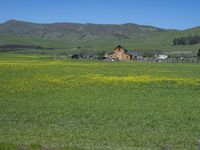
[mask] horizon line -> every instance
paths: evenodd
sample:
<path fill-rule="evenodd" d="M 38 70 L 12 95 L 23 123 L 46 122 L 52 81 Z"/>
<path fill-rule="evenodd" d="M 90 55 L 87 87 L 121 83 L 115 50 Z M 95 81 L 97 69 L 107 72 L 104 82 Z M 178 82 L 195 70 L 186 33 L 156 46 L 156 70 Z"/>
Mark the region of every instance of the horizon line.
<path fill-rule="evenodd" d="M 117 23 L 100 23 L 84 22 L 74 22 L 60 21 L 50 22 L 32 21 L 17 19 L 7 19 L 9 20 L 5 20 L 1 22 L 0 23 L 1 24 L 2 24 L 6 23 L 10 21 L 15 21 L 28 23 L 41 24 L 55 24 L 64 23 L 79 24 L 84 24 L 82 25 L 87 24 L 102 25 L 123 25 L 130 24 L 142 26 L 151 27 L 162 29 L 167 30 L 177 30 L 181 31 L 193 29 L 199 27 L 200 27 L 200 26 L 196 26 L 188 28 L 183 29 L 171 28 L 164 28 L 152 25 L 142 24 L 135 23 L 131 22 Z"/>

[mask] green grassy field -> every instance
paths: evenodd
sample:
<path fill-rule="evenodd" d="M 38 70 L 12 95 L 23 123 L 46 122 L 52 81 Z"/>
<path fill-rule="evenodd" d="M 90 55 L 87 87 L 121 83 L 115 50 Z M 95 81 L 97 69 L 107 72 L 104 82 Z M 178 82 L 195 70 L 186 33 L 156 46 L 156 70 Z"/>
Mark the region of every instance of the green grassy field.
<path fill-rule="evenodd" d="M 197 142 L 200 138 L 200 70 L 200 64 L 170 64 L 127 62 L 110 62 L 71 60 L 54 60 L 45 55 L 28 55 L 6 54 L 0 54 L 0 150 L 25 149 L 46 149 L 44 150 L 76 149 L 143 150 L 159 150 L 163 147 L 167 147 L 171 150 L 190 150 L 197 149 Z"/>

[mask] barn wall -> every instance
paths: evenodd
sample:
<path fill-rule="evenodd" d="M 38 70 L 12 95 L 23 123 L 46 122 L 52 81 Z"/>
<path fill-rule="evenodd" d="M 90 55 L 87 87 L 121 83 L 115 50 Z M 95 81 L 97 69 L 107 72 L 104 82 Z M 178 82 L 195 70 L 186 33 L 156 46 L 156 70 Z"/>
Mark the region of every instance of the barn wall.
<path fill-rule="evenodd" d="M 132 59 L 132 55 L 130 55 L 126 53 L 125 52 L 122 48 L 119 48 L 115 49 L 113 53 L 109 54 L 108 57 L 109 59 L 113 59 L 118 60 L 116 59 L 121 60 L 127 60 L 128 61 Z"/>
<path fill-rule="evenodd" d="M 125 54 L 123 54 L 122 57 L 123 60 L 131 60 L 131 55 Z"/>

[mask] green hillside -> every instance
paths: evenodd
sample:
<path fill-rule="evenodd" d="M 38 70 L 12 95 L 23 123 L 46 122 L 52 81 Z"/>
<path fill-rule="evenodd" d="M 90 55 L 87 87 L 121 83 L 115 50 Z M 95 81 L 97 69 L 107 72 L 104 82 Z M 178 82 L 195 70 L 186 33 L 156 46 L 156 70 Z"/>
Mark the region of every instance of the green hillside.
<path fill-rule="evenodd" d="M 198 27 L 182 31 L 178 30 L 168 30 L 154 27 L 150 26 L 143 26 L 131 23 L 119 25 L 111 25 L 89 24 L 65 23 L 43 24 L 37 24 L 33 23 L 11 20 L 0 25 L 0 45 L 11 44 L 20 44 L 42 46 L 40 47 L 50 48 L 61 49 L 57 51 L 69 52 L 86 51 L 111 50 L 117 45 L 124 45 L 127 49 L 132 50 L 161 50 L 169 52 L 174 51 L 196 51 L 199 47 L 198 45 L 188 46 L 173 46 L 172 42 L 174 38 L 182 36 L 187 36 L 191 34 L 200 34 L 200 27 Z"/>

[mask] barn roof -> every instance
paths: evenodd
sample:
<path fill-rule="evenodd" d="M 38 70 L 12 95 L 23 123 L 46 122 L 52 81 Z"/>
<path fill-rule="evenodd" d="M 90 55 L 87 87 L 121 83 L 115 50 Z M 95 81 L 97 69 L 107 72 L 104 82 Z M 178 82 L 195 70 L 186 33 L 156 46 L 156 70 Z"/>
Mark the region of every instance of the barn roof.
<path fill-rule="evenodd" d="M 122 48 L 125 52 L 123 53 L 128 55 L 135 56 L 133 54 L 128 52 L 128 50 L 126 50 L 123 46 L 119 45 L 111 52 L 109 52 L 108 55 L 110 55 L 116 52 L 113 51 L 117 49 L 120 48 Z"/>
<path fill-rule="evenodd" d="M 121 48 L 124 49 L 125 49 L 123 46 L 119 45 L 113 50 Z"/>
<path fill-rule="evenodd" d="M 131 53 L 125 52 L 124 54 L 130 55 L 133 56 Z"/>
<path fill-rule="evenodd" d="M 110 55 L 114 53 L 115 52 L 109 52 L 108 55 Z"/>

